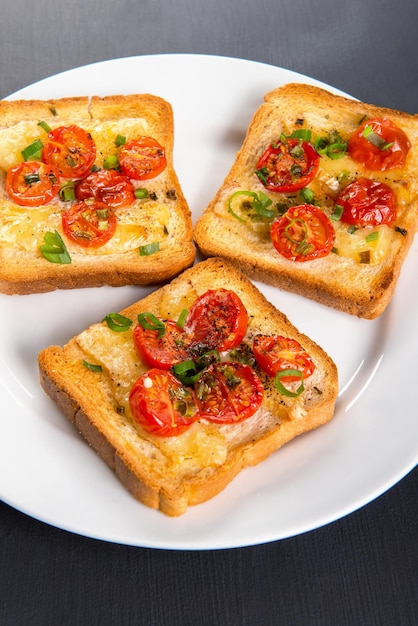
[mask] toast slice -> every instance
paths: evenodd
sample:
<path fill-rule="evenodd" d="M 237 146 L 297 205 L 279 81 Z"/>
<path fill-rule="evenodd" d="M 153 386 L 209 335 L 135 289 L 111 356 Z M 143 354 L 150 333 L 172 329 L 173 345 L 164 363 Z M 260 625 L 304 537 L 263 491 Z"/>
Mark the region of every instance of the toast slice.
<path fill-rule="evenodd" d="M 312 340 L 298 331 L 281 312 L 276 309 L 247 278 L 225 260 L 214 258 L 202 262 L 185 271 L 171 282 L 120 312 L 124 317 L 134 321 L 141 312 L 151 312 L 159 318 L 177 320 L 181 311 L 190 307 L 197 297 L 209 290 L 224 288 L 237 294 L 248 311 L 249 324 L 239 350 L 245 355 L 256 334 L 281 335 L 298 341 L 315 365 L 314 372 L 305 378 L 303 391 L 294 397 L 279 392 L 272 377 L 262 372 L 256 364 L 251 364 L 264 386 L 263 401 L 254 414 L 237 423 L 216 423 L 199 418 L 184 432 L 175 436 L 162 436 L 148 432 L 133 419 L 129 398 L 131 388 L 138 378 L 149 371 L 149 367 L 139 357 L 133 345 L 133 325 L 122 332 L 111 330 L 105 322 L 96 323 L 73 338 L 63 347 L 49 346 L 39 354 L 40 380 L 43 388 L 80 433 L 116 474 L 124 486 L 141 502 L 170 516 L 182 515 L 189 506 L 204 502 L 219 493 L 244 468 L 257 464 L 294 438 L 329 421 L 333 417 L 338 384 L 336 367 L 331 358 Z M 222 359 L 229 360 L 225 352 Z"/>
<path fill-rule="evenodd" d="M 371 319 L 381 314 L 391 299 L 403 264 L 416 232 L 418 216 L 418 116 L 367 104 L 336 95 L 317 87 L 301 84 L 287 84 L 265 95 L 264 101 L 254 115 L 241 148 L 222 185 L 195 225 L 194 240 L 204 256 L 223 256 L 236 265 L 252 278 L 301 295 L 350 314 Z M 404 165 L 383 171 L 373 171 L 353 159 L 349 149 L 329 155 L 322 151 L 316 176 L 303 189 L 292 192 L 270 191 L 255 172 L 260 159 L 267 147 L 292 134 L 310 133 L 310 143 L 315 147 L 337 133 L 344 147 L 363 119 L 388 118 L 407 135 L 411 146 Z M 326 256 L 319 258 L 291 260 L 280 254 L 272 243 L 270 227 L 291 207 L 307 203 L 316 206 L 327 218 L 336 239 Z M 364 178 L 387 185 L 395 194 L 397 207 L 395 223 L 353 227 L 342 221 L 337 202 L 349 184 Z M 259 211 L 250 217 L 248 208 L 255 209 L 251 196 L 242 191 L 248 191 L 270 202 L 268 218 Z M 303 241 L 297 234 L 295 244 Z M 289 234 L 286 243 L 293 238 Z"/>
<path fill-rule="evenodd" d="M 191 214 L 173 166 L 174 121 L 171 105 L 160 97 L 148 94 L 122 95 L 66 98 L 45 101 L 33 100 L 0 101 L 0 291 L 7 294 L 24 294 L 62 289 L 133 284 L 143 285 L 163 282 L 171 278 L 193 263 L 195 256 L 192 234 Z M 6 190 L 7 173 L 24 160 L 42 160 L 49 132 L 70 125 L 79 127 L 93 138 L 96 152 L 92 170 L 118 169 L 118 159 L 125 143 L 140 137 L 151 137 L 165 150 L 166 168 L 152 178 L 130 180 L 136 194 L 129 205 L 111 208 L 116 218 L 116 229 L 110 239 L 97 247 L 83 244 L 84 232 L 78 233 L 75 241 L 64 232 L 63 215 L 79 201 L 74 196 L 74 189 L 86 175 L 75 168 L 73 177 L 66 173 L 59 179 L 60 191 L 44 205 L 22 206 Z M 62 252 L 62 242 L 68 254 L 63 261 L 60 254 L 47 258 L 41 250 L 52 246 L 52 251 Z M 29 146 L 42 146 L 37 154 L 21 155 Z M 97 229 L 105 230 L 110 221 L 102 219 Z M 53 240 L 45 241 L 45 234 Z"/>

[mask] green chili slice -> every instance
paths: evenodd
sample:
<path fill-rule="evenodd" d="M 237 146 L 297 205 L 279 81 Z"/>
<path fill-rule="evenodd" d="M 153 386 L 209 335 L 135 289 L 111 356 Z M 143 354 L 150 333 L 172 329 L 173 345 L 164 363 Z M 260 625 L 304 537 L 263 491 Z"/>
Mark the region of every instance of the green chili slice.
<path fill-rule="evenodd" d="M 102 372 L 102 366 L 95 364 L 88 363 L 87 361 L 83 360 L 82 359 L 83 366 L 87 369 L 94 372 Z"/>
<path fill-rule="evenodd" d="M 38 160 L 41 158 L 43 146 L 42 142 L 38 139 L 37 139 L 24 148 L 21 152 L 22 157 L 25 161 L 34 160 Z"/>
<path fill-rule="evenodd" d="M 154 242 L 149 244 L 143 245 L 139 247 L 139 252 L 140 256 L 146 256 L 151 255 L 159 251 L 160 250 L 160 246 L 159 242 Z"/>
<path fill-rule="evenodd" d="M 304 383 L 303 374 L 301 371 L 294 369 L 287 369 L 277 372 L 275 379 L 275 384 L 277 391 L 281 394 L 286 396 L 295 398 L 299 396 L 304 390 Z M 280 379 L 289 376 L 296 376 L 302 380 L 296 392 L 293 392 L 285 388 L 283 384 Z"/>

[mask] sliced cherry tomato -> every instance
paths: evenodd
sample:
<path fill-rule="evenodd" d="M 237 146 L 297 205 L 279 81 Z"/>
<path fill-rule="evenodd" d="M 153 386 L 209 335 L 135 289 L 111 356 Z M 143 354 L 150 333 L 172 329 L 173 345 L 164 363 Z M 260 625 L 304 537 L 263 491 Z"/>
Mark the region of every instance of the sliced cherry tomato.
<path fill-rule="evenodd" d="M 227 424 L 240 422 L 252 416 L 261 405 L 264 393 L 262 382 L 252 368 L 247 365 L 231 362 L 213 364 L 206 369 L 195 384 L 195 390 L 200 416 L 212 422 Z"/>
<path fill-rule="evenodd" d="M 59 175 L 55 168 L 39 161 L 28 161 L 22 162 L 8 170 L 5 183 L 7 192 L 11 199 L 18 205 L 32 207 L 46 204 L 52 200 L 58 192 L 60 187 Z"/>
<path fill-rule="evenodd" d="M 253 353 L 259 365 L 268 375 L 274 377 L 280 371 L 292 369 L 301 371 L 304 379 L 308 378 L 315 370 L 315 366 L 310 356 L 302 347 L 299 342 L 293 339 L 282 336 L 272 336 L 258 335 L 254 338 L 253 347 Z M 289 382 L 300 381 L 300 378 L 296 376 L 285 376 L 281 378 L 281 382 Z"/>
<path fill-rule="evenodd" d="M 366 168 L 373 171 L 384 171 L 390 169 L 398 168 L 404 165 L 407 155 L 411 147 L 410 141 L 404 131 L 387 118 L 366 119 L 351 136 L 348 143 L 348 152 L 354 160 L 360 163 Z"/>
<path fill-rule="evenodd" d="M 91 173 L 77 184 L 75 188 L 75 195 L 78 200 L 82 200 L 90 198 L 94 198 L 113 208 L 125 207 L 130 205 L 135 201 L 134 188 L 130 180 L 115 170 L 110 170 L 102 169 Z"/>
<path fill-rule="evenodd" d="M 129 398 L 130 406 L 133 417 L 146 431 L 158 436 L 169 437 L 179 435 L 189 428 L 199 417 L 195 396 L 193 390 L 186 387 L 169 372 L 153 368 L 138 379 L 132 387 Z"/>
<path fill-rule="evenodd" d="M 82 201 L 73 205 L 62 214 L 62 224 L 64 233 L 69 239 L 83 247 L 97 248 L 103 245 L 110 240 L 114 233 L 117 225 L 117 219 L 111 208 L 104 204 L 94 201 Z"/>
<path fill-rule="evenodd" d="M 48 134 L 48 139 L 43 148 L 42 153 L 42 160 L 56 168 L 62 177 L 79 179 L 88 174 L 96 158 L 96 148 L 95 143 L 90 133 L 79 127 L 74 125 L 67 125 L 51 130 Z"/>
<path fill-rule="evenodd" d="M 286 193 L 299 190 L 308 185 L 315 176 L 318 170 L 320 157 L 309 142 L 298 139 L 289 138 L 284 141 L 279 141 L 275 144 L 270 145 L 261 156 L 257 164 L 256 174 L 267 189 L 274 192 Z"/>
<path fill-rule="evenodd" d="M 133 332 L 133 339 L 135 348 L 139 356 L 148 367 L 154 367 L 166 370 L 169 370 L 173 365 L 189 358 L 185 341 L 185 336 L 184 331 L 173 321 L 169 320 L 164 323 L 165 328 L 164 333 L 160 338 L 157 330 L 146 329 L 140 324 L 136 325 Z"/>
<path fill-rule="evenodd" d="M 392 225 L 396 218 L 396 199 L 394 191 L 384 183 L 364 178 L 360 178 L 347 186 L 337 198 L 336 203 L 344 208 L 341 217 L 341 221 L 350 224 L 358 226 L 376 225 L 383 224 Z"/>
<path fill-rule="evenodd" d="M 275 248 L 282 256 L 293 261 L 302 262 L 324 257 L 330 253 L 335 239 L 335 231 L 329 219 L 321 209 L 310 205 L 300 205 L 291 208 L 282 216 L 272 223 L 270 231 L 272 242 Z"/>
<path fill-rule="evenodd" d="M 137 180 L 144 180 L 154 178 L 166 168 L 167 163 L 165 149 L 154 139 L 150 137 L 140 137 L 127 142 L 121 149 L 119 155 L 119 163 L 122 173 L 129 178 Z"/>
<path fill-rule="evenodd" d="M 248 314 L 244 305 L 241 300 L 235 292 L 221 288 L 214 290 L 209 290 L 202 294 L 193 304 L 186 319 L 184 329 L 189 338 L 191 346 L 199 351 L 199 347 L 207 350 L 216 349 L 220 351 L 229 350 L 239 345 L 247 332 L 248 320 Z"/>

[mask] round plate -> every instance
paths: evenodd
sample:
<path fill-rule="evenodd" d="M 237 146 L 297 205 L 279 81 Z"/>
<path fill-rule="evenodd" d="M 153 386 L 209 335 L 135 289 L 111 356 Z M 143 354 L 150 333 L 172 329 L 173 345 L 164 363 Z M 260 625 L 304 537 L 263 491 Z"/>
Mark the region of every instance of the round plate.
<path fill-rule="evenodd" d="M 244 471 L 217 497 L 174 519 L 142 506 L 127 493 L 101 459 L 87 446 L 39 386 L 37 355 L 42 348 L 52 344 L 62 344 L 110 311 L 119 310 L 147 294 L 151 290 L 131 287 L 65 291 L 27 296 L 0 296 L 0 431 L 3 449 L 0 458 L 0 494 L 4 501 L 31 516 L 54 526 L 86 536 L 127 545 L 169 549 L 218 549 L 252 545 L 285 538 L 317 528 L 359 508 L 391 487 L 416 465 L 418 445 L 418 387 L 415 380 L 416 345 L 418 340 L 417 247 L 415 242 L 403 269 L 394 299 L 384 314 L 375 321 L 360 320 L 291 294 L 257 283 L 261 291 L 303 332 L 309 335 L 329 353 L 339 369 L 340 389 L 334 420 L 322 427 L 291 442 L 258 466 Z M 248 123 L 266 92 L 288 82 L 302 82 L 327 87 L 320 82 L 281 68 L 243 60 L 211 56 L 165 55 L 116 59 L 79 68 L 45 79 L 14 94 L 9 99 L 122 94 L 148 92 L 166 98 L 173 106 L 175 122 L 175 167 L 195 220 L 214 195 L 230 167 L 244 137 Z"/>

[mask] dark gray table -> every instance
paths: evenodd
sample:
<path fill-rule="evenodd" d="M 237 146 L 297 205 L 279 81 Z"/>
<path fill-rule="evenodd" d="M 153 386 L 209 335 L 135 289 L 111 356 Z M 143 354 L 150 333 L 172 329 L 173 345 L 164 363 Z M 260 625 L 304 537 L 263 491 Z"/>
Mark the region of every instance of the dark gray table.
<path fill-rule="evenodd" d="M 304 535 L 260 546 L 209 552 L 163 551 L 117 545 L 73 535 L 32 519 L 4 504 L 0 504 L 0 621 L 1 625 L 92 624 L 191 625 L 406 626 L 418 624 L 417 507 L 418 473 L 416 469 L 393 488 L 363 508 L 338 521 Z M 129 56 L 182 52 L 238 57 L 268 63 L 306 74 L 345 91 L 360 99 L 413 113 L 418 112 L 418 47 L 416 35 L 418 8 L 416 1 L 362 0 L 341 3 L 330 0 L 259 0 L 254 2 L 186 0 L 128 0 L 110 1 L 14 0 L 3 6 L 0 21 L 1 98 L 29 84 L 67 69 L 102 60 Z"/>

